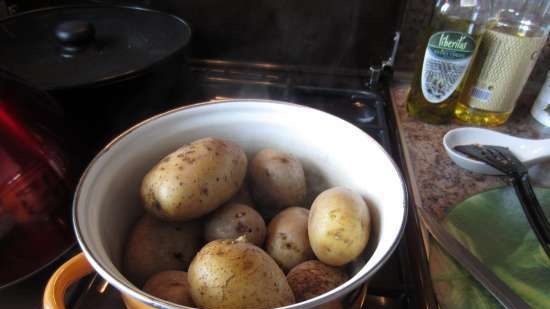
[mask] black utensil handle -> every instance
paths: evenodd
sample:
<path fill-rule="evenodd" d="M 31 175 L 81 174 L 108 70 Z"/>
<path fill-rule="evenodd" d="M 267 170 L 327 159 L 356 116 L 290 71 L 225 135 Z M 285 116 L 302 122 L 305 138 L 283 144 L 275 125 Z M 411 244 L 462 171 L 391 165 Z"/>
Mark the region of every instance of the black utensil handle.
<path fill-rule="evenodd" d="M 550 224 L 540 205 L 529 180 L 528 173 L 514 178 L 513 183 L 514 188 L 518 196 L 525 214 L 536 236 L 548 257 L 550 258 Z"/>

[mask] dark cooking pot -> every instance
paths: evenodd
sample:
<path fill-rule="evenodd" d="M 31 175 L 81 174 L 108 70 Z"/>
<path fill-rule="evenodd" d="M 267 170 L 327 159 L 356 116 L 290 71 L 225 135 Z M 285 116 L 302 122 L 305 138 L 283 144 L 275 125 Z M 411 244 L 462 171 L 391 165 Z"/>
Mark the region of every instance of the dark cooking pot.
<path fill-rule="evenodd" d="M 27 80 L 53 95 L 80 130 L 81 137 L 89 146 L 89 156 L 118 132 L 147 117 L 169 108 L 170 98 L 179 96 L 185 90 L 187 71 L 185 55 L 191 32 L 189 26 L 180 18 L 161 12 L 142 8 L 97 5 L 93 6 L 70 6 L 47 8 L 21 14 L 0 21 L 3 30 L 0 34 L 0 67 L 5 69 Z"/>
<path fill-rule="evenodd" d="M 75 242 L 70 223 L 70 206 L 76 179 L 75 175 L 79 167 L 75 159 L 74 144 L 67 134 L 68 130 L 63 125 L 63 115 L 61 110 L 51 97 L 11 75 L 0 70 L 0 289 L 25 278 L 45 267 L 72 247 Z"/>

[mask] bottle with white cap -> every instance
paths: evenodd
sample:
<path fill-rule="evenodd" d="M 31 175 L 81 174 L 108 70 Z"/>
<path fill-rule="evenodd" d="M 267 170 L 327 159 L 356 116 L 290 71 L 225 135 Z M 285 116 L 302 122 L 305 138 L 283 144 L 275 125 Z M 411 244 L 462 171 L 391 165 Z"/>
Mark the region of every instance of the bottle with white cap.
<path fill-rule="evenodd" d="M 531 110 L 531 114 L 537 121 L 546 126 L 550 127 L 550 71 L 549 71 L 545 82 L 541 89 L 539 94 Z"/>
<path fill-rule="evenodd" d="M 491 14 L 481 41 L 477 56 L 473 61 L 468 76 L 465 81 L 463 89 L 456 105 L 455 116 L 461 122 L 469 124 L 484 126 L 495 126 L 504 124 L 509 118 L 515 108 L 517 101 L 542 49 L 547 41 L 550 19 L 550 0 L 515 0 L 511 1 L 493 0 Z"/>

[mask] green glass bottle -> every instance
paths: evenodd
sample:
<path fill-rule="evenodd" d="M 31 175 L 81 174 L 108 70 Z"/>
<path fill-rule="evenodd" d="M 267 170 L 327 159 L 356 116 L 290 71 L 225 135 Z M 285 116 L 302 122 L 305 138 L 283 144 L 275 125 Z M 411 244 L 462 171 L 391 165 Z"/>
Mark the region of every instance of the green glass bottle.
<path fill-rule="evenodd" d="M 480 42 L 488 12 L 487 0 L 438 0 L 435 9 L 433 17 L 423 39 L 422 49 L 418 56 L 418 64 L 407 100 L 407 110 L 409 115 L 427 123 L 438 124 L 449 123 L 453 117 L 455 107 L 462 85 L 471 63 L 475 55 Z"/>

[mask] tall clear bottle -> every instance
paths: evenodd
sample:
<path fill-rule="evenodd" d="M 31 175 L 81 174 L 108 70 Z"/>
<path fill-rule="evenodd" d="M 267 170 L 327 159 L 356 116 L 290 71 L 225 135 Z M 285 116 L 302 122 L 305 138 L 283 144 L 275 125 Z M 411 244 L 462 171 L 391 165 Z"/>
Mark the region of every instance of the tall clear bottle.
<path fill-rule="evenodd" d="M 517 100 L 535 64 L 539 54 L 547 39 L 548 32 L 547 21 L 550 5 L 550 0 L 494 0 L 491 17 L 487 25 L 478 54 L 473 64 L 455 111 L 456 118 L 465 123 L 484 126 L 494 126 L 503 124 L 508 120 L 515 106 Z"/>
<path fill-rule="evenodd" d="M 425 122 L 437 124 L 448 123 L 452 118 L 464 78 L 478 47 L 489 10 L 489 0 L 437 0 L 433 17 L 422 42 L 422 49 L 418 55 L 419 61 L 407 100 L 407 110 L 410 115 Z"/>

